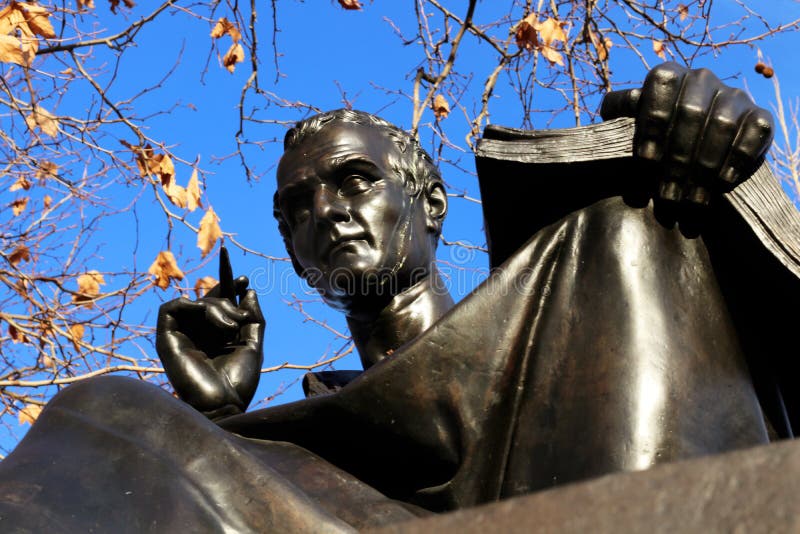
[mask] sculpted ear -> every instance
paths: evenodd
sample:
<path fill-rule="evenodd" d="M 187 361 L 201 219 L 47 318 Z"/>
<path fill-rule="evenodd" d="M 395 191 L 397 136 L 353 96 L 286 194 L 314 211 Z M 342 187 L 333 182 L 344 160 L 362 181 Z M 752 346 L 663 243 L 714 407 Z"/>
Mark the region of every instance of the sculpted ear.
<path fill-rule="evenodd" d="M 442 224 L 447 211 L 447 197 L 442 183 L 433 183 L 428 186 L 425 196 L 426 200 L 426 205 L 428 229 L 437 234 L 441 234 Z"/>

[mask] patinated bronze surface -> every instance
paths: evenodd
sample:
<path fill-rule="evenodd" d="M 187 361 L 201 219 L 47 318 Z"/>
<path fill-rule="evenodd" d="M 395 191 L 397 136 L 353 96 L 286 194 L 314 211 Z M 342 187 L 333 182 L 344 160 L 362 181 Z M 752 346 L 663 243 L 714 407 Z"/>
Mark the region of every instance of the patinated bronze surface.
<path fill-rule="evenodd" d="M 727 87 L 710 73 L 664 64 L 649 74 L 641 90 L 610 94 L 603 104 L 603 117 L 636 116 L 635 159 L 604 168 L 594 179 L 622 184 L 622 190 L 601 187 L 544 202 L 569 208 L 547 212 L 524 239 L 490 232 L 494 270 L 487 281 L 456 305 L 441 287 L 434 254 L 447 204 L 439 173 L 426 155 L 406 133 L 368 114 L 344 110 L 313 117 L 289 132 L 279 169 L 274 211 L 296 269 L 331 304 L 345 313 L 366 371 L 312 374 L 305 383 L 310 399 L 243 414 L 256 388 L 265 324 L 255 295 L 222 261 L 220 286 L 198 302 L 179 298 L 160 309 L 157 346 L 168 376 L 186 405 L 146 384 L 121 378 L 100 379 L 71 387 L 52 401 L 24 441 L 0 466 L 0 518 L 33 529 L 55 520 L 79 529 L 116 527 L 115 516 L 97 510 L 116 509 L 131 530 L 344 530 L 389 524 L 429 513 L 463 508 L 617 471 L 642 470 L 661 463 L 767 443 L 764 400 L 747 364 L 755 332 L 739 320 L 736 286 L 753 283 L 724 275 L 725 262 L 750 260 L 717 254 L 716 236 L 744 231 L 717 219 L 716 200 L 754 172 L 772 139 L 771 117 L 738 90 Z M 789 436 L 790 424 L 774 422 L 775 397 L 767 404 L 772 426 Z M 529 217 L 528 213 L 500 214 L 492 200 L 486 217 Z M 53 438 L 70 445 L 42 454 Z M 568 174 L 555 173 L 544 181 L 568 180 Z M 516 177 L 491 176 L 496 185 Z"/>

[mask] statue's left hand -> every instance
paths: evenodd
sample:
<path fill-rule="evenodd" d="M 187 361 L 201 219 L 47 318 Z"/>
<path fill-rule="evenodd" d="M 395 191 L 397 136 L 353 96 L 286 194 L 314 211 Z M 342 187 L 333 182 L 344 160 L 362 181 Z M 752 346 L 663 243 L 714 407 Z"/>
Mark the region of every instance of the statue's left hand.
<path fill-rule="evenodd" d="M 657 196 L 668 201 L 687 201 L 694 204 L 707 204 L 715 193 L 730 190 L 750 175 L 761 162 L 772 141 L 774 128 L 771 113 L 755 105 L 744 91 L 724 85 L 712 72 L 706 69 L 690 70 L 675 63 L 663 63 L 649 72 L 641 89 L 610 92 L 603 100 L 601 114 L 604 120 L 625 116 L 636 117 L 634 152 L 641 158 L 659 163 L 661 175 Z"/>

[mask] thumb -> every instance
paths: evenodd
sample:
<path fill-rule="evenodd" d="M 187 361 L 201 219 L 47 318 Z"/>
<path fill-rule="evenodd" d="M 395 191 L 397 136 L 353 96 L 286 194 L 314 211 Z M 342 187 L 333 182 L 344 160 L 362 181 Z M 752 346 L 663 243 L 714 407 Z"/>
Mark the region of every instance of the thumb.
<path fill-rule="evenodd" d="M 245 292 L 249 284 L 249 280 L 247 276 L 242 275 L 234 280 L 234 290 L 235 294 L 241 298 Z"/>
<path fill-rule="evenodd" d="M 264 324 L 264 319 L 255 290 L 251 289 L 246 291 L 239 304 L 239 309 L 247 313 L 252 318 L 252 322 Z"/>
<path fill-rule="evenodd" d="M 247 291 L 245 295 L 240 301 L 239 309 L 247 313 L 250 319 L 240 330 L 240 339 L 250 345 L 259 354 L 259 358 L 263 359 L 262 345 L 265 329 L 265 321 L 260 308 L 256 293 L 253 289 Z"/>

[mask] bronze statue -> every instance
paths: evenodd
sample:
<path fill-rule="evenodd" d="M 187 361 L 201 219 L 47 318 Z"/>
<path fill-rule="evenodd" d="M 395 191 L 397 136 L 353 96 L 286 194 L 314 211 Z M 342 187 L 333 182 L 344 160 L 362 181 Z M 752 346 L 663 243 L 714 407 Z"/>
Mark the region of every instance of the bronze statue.
<path fill-rule="evenodd" d="M 594 198 L 544 226 L 503 257 L 488 280 L 456 306 L 443 288 L 433 260 L 447 202 L 439 172 L 417 142 L 403 131 L 371 115 L 344 109 L 311 117 L 288 132 L 278 174 L 275 213 L 295 268 L 330 304 L 346 313 L 365 371 L 317 373 L 309 377 L 311 398 L 244 414 L 256 388 L 265 321 L 245 278 L 233 279 L 226 257 L 221 259 L 221 284 L 198 302 L 181 299 L 164 304 L 159 314 L 157 348 L 174 389 L 194 410 L 149 385 L 122 378 L 105 378 L 72 386 L 53 400 L 20 446 L 0 467 L 0 517 L 34 528 L 50 517 L 76 526 L 124 524 L 133 530 L 177 528 L 248 531 L 276 529 L 345 531 L 488 502 L 594 476 L 765 443 L 769 440 L 761 403 L 734 324 L 741 301 L 730 300 L 702 219 L 714 217 L 715 198 L 749 176 L 761 161 L 772 139 L 771 117 L 740 91 L 725 86 L 712 73 L 665 64 L 650 72 L 641 90 L 609 94 L 603 104 L 603 118 L 636 115 L 637 172 L 648 171 L 632 188 L 639 202 L 616 194 Z M 56 438 L 74 459 L 48 469 L 54 453 L 42 450 Z"/>

